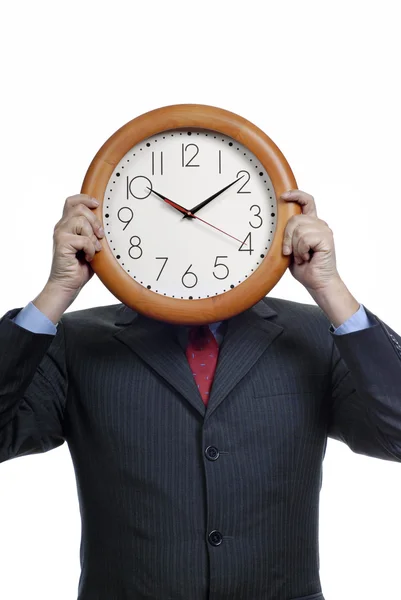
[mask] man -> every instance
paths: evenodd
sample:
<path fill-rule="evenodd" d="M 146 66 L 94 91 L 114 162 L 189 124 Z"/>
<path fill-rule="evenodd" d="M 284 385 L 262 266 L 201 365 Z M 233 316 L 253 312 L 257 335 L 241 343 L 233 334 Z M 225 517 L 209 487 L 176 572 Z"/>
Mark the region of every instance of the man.
<path fill-rule="evenodd" d="M 93 274 L 90 263 L 104 234 L 92 210 L 95 200 L 80 194 L 67 199 L 61 221 L 55 226 L 53 263 L 48 282 L 40 295 L 23 309 L 12 309 L 0 320 L 0 461 L 49 450 L 67 441 L 75 469 L 82 521 L 80 600 L 323 600 L 319 576 L 318 513 L 322 466 L 328 436 L 345 442 L 355 452 L 398 463 L 401 459 L 401 337 L 353 297 L 337 272 L 333 235 L 327 223 L 318 218 L 313 196 L 295 189 L 282 198 L 300 204 L 303 212 L 288 221 L 283 242 L 283 253 L 294 255 L 289 271 L 310 293 L 317 306 L 268 297 L 225 323 L 211 325 L 203 341 L 215 346 L 218 358 L 210 391 L 200 391 L 190 362 L 199 347 L 198 329 L 153 321 L 120 304 L 64 313 Z M 86 260 L 77 259 L 77 251 L 83 251 Z"/>

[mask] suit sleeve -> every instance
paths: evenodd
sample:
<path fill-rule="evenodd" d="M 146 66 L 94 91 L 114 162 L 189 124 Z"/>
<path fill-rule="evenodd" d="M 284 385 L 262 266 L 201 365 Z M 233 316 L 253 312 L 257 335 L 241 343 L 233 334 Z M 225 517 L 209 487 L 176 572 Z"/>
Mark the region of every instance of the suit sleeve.
<path fill-rule="evenodd" d="M 328 436 L 344 442 L 356 453 L 391 461 L 401 462 L 401 337 L 375 315 L 365 307 L 369 319 L 374 323 L 371 327 L 341 335 L 336 335 L 330 331 L 333 340 L 332 357 L 331 401 L 329 419 Z"/>
<path fill-rule="evenodd" d="M 0 462 L 25 455 L 45 452 L 59 446 L 64 443 L 63 419 L 68 387 L 68 381 L 65 357 L 65 334 L 62 319 L 58 324 L 56 335 L 35 333 L 20 326 L 12 320 L 22 309 L 13 309 L 0 318 Z"/>

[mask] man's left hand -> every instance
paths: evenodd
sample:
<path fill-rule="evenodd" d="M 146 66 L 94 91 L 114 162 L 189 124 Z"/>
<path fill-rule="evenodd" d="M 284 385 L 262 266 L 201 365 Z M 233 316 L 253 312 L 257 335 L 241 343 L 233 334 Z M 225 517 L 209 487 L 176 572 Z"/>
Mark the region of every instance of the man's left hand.
<path fill-rule="evenodd" d="M 292 216 L 288 221 L 285 229 L 283 241 L 283 254 L 288 255 L 293 253 L 293 261 L 289 268 L 293 276 L 311 292 L 317 292 L 321 289 L 326 287 L 339 278 L 337 269 L 333 233 L 326 222 L 318 218 L 314 198 L 309 194 L 300 190 L 294 190 L 282 194 L 281 198 L 287 202 L 298 202 L 302 209 L 302 214 Z"/>

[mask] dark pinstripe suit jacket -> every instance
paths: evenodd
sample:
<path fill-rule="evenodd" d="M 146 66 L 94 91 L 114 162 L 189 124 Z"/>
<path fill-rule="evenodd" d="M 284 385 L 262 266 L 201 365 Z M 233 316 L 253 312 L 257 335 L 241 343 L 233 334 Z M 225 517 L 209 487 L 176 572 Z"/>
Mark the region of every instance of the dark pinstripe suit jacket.
<path fill-rule="evenodd" d="M 207 409 L 200 397 L 182 348 L 177 341 L 177 327 L 144 318 L 121 304 L 66 313 L 59 323 L 57 336 L 31 333 L 10 321 L 21 309 L 10 310 L 0 321 L 0 460 L 51 450 L 67 440 L 75 469 L 82 520 L 81 573 L 78 596 L 82 600 L 323 600 L 319 576 L 318 513 L 322 466 L 328 436 L 345 442 L 355 452 L 391 461 L 401 461 L 401 337 L 367 309 L 377 324 L 371 328 L 334 337 L 325 314 L 316 306 L 267 297 L 252 308 L 229 320 Z"/>

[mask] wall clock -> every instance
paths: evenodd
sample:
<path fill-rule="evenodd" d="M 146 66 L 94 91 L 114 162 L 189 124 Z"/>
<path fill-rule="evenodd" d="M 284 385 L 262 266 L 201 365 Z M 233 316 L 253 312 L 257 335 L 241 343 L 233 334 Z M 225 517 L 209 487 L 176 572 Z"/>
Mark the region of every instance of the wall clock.
<path fill-rule="evenodd" d="M 81 192 L 95 197 L 101 204 L 94 210 L 106 230 L 101 250 L 91 262 L 92 268 L 109 291 L 124 304 L 151 318 L 176 324 L 204 324 L 227 319 L 249 308 L 265 296 L 281 278 L 290 262 L 290 258 L 282 254 L 282 242 L 286 223 L 291 216 L 301 212 L 299 205 L 280 200 L 281 193 L 297 186 L 292 170 L 281 151 L 265 133 L 246 119 L 226 110 L 205 105 L 183 104 L 156 109 L 135 118 L 116 131 L 97 152 L 86 173 Z"/>

